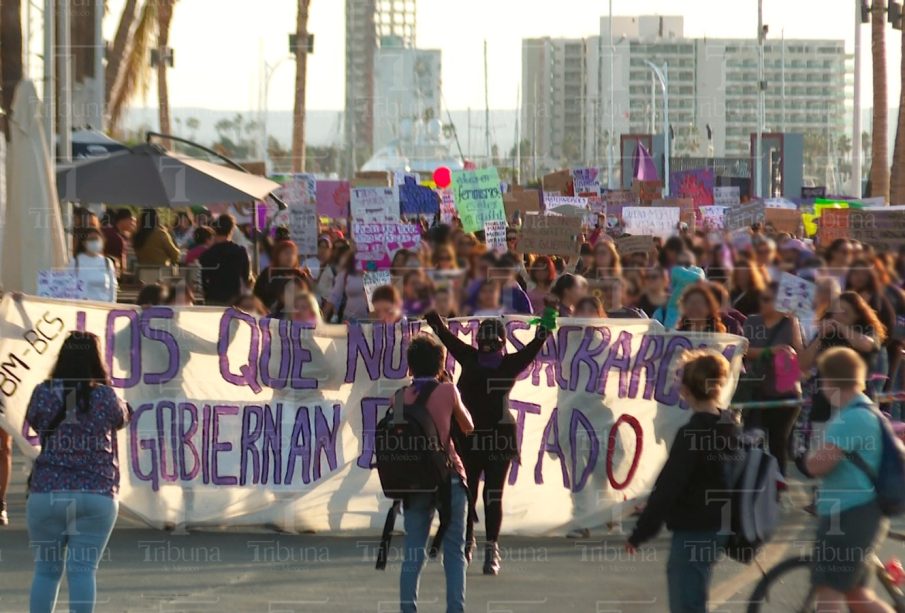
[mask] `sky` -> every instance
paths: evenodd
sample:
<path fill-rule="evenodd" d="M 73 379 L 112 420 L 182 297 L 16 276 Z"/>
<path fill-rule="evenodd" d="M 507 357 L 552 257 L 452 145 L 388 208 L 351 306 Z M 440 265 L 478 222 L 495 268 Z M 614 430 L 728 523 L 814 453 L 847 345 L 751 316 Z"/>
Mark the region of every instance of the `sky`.
<path fill-rule="evenodd" d="M 296 5 L 295 0 L 177 0 L 170 41 L 175 53 L 175 67 L 170 73 L 170 106 L 218 109 L 257 109 L 262 61 L 276 66 L 270 82 L 268 107 L 272 111 L 293 108 L 294 68 L 288 57 L 288 33 L 295 29 Z M 599 19 L 609 8 L 605 0 L 417 0 L 417 46 L 424 48 L 440 48 L 443 53 L 443 92 L 448 109 L 484 108 L 483 69 L 483 42 L 488 41 L 490 108 L 515 109 L 521 72 L 521 39 L 533 37 L 581 37 L 599 34 Z M 754 38 L 757 27 L 757 0 L 613 0 L 613 15 L 684 15 L 685 37 Z M 342 110 L 344 97 L 344 0 L 311 0 L 309 30 L 315 34 L 315 53 L 308 56 L 308 109 Z M 804 38 L 845 39 L 848 53 L 854 49 L 854 0 L 764 0 L 764 22 L 770 26 L 770 38 Z M 889 106 L 898 106 L 900 82 L 901 33 L 889 27 L 887 31 Z M 870 26 L 863 26 L 863 106 L 871 106 Z M 111 0 L 104 26 L 107 39 L 113 38 L 123 0 Z M 134 104 L 155 106 L 153 85 L 147 100 L 136 100 Z"/>

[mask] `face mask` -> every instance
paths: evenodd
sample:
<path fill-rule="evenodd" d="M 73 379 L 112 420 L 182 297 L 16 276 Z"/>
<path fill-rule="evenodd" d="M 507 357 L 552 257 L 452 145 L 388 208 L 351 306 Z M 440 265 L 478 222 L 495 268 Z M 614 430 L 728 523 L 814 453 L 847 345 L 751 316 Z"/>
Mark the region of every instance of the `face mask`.
<path fill-rule="evenodd" d="M 99 253 L 102 249 L 102 242 L 99 240 L 89 240 L 84 243 L 85 248 L 88 253 L 95 254 Z"/>

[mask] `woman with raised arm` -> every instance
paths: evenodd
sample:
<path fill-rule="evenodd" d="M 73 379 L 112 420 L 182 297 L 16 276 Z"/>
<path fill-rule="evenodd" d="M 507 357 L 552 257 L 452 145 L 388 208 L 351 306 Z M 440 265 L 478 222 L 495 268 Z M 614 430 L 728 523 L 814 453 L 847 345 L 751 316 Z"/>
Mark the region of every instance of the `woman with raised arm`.
<path fill-rule="evenodd" d="M 424 317 L 462 369 L 457 385 L 464 405 L 470 414 L 475 425 L 473 434 L 456 441 L 456 448 L 463 459 L 472 505 L 476 503 L 480 478 L 484 475 L 483 496 L 487 539 L 483 571 L 487 575 L 496 575 L 500 572 L 501 560 L 498 541 L 502 520 L 502 503 L 503 491 L 511 460 L 519 456 L 516 421 L 509 409 L 509 394 L 518 376 L 532 363 L 546 340 L 549 329 L 542 323 L 538 326 L 535 338 L 517 353 L 505 354 L 506 330 L 500 319 L 485 319 L 480 324 L 477 336 L 477 348 L 468 345 L 451 332 L 436 312 L 432 311 Z M 466 559 L 471 562 L 476 543 L 473 533 L 474 512 L 469 514 L 466 538 Z"/>

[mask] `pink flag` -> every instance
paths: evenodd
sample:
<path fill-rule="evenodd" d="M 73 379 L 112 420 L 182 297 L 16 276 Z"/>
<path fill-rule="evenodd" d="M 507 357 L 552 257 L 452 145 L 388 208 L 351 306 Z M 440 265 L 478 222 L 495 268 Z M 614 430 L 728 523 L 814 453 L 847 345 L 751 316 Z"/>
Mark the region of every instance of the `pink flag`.
<path fill-rule="evenodd" d="M 647 181 L 655 181 L 659 179 L 656 167 L 652 158 L 649 152 L 639 140 L 635 153 L 633 161 L 634 167 L 634 178 L 638 180 Z"/>

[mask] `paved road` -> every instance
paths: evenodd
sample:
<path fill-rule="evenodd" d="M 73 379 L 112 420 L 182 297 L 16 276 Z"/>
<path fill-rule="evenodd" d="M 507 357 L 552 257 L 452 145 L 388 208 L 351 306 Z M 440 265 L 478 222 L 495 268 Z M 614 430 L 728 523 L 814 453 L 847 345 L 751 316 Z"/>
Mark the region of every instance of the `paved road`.
<path fill-rule="evenodd" d="M 377 540 L 269 533 L 204 532 L 179 535 L 146 529 L 126 518 L 120 518 L 98 575 L 99 611 L 139 613 L 250 612 L 290 613 L 303 612 L 388 612 L 398 610 L 399 549 L 393 548 L 386 573 L 372 570 Z M 479 564 L 469 570 L 467 610 L 501 613 L 544 611 L 636 612 L 665 611 L 665 564 L 669 546 L 665 533 L 632 558 L 622 552 L 623 534 L 602 529 L 586 540 L 504 537 L 504 568 L 500 577 L 482 577 Z M 27 611 L 32 562 L 24 526 L 23 468 L 17 464 L 11 500 L 12 525 L 0 530 L 0 613 Z M 761 572 L 755 567 L 724 561 L 717 566 L 712 593 L 713 611 L 744 611 L 746 598 Z M 768 566 L 794 552 L 808 549 L 812 519 L 790 504 L 780 534 L 763 553 L 763 565 Z M 443 611 L 444 595 L 442 566 L 432 561 L 422 577 L 421 611 Z M 805 488 L 797 488 L 795 505 L 805 499 Z M 65 610 L 66 587 L 62 589 L 58 610 Z M 896 554 L 896 545 L 887 545 L 883 558 Z"/>

